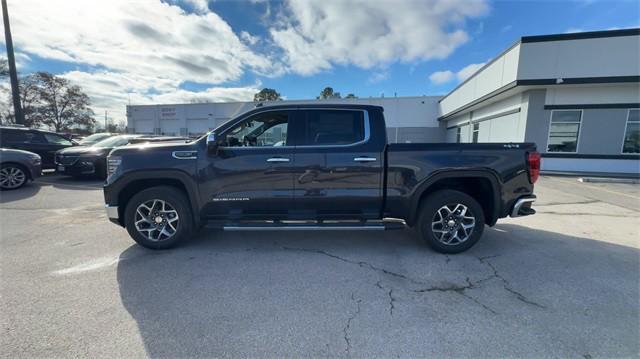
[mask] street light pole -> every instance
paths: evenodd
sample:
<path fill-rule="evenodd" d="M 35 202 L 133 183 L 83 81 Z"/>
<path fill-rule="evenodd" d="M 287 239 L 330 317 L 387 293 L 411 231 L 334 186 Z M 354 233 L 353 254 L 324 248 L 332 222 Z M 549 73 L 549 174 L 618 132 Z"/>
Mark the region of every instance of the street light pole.
<path fill-rule="evenodd" d="M 16 124 L 24 124 L 24 113 L 23 113 L 20 101 L 19 88 L 18 80 L 15 62 L 14 52 L 10 27 L 7 4 L 7 0 L 2 0 L 3 21 L 4 21 L 5 38 L 11 85 L 15 119 Z"/>

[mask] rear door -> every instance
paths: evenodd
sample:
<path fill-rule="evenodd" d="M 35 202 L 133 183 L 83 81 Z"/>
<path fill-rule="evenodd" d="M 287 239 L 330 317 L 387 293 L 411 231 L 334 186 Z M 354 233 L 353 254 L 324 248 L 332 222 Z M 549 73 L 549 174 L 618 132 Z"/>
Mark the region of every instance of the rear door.
<path fill-rule="evenodd" d="M 303 125 L 297 137 L 294 168 L 294 182 L 295 216 L 302 218 L 341 219 L 355 218 L 370 219 L 379 218 L 382 202 L 382 182 L 383 160 L 380 146 L 371 141 L 371 127 L 368 111 L 356 109 L 323 109 L 305 109 Z"/>
<path fill-rule="evenodd" d="M 61 136 L 51 133 L 34 131 L 30 131 L 27 135 L 29 137 L 28 141 L 27 150 L 39 154 L 42 159 L 42 166 L 48 168 L 52 168 L 55 166 L 54 159 L 56 151 L 60 150 L 67 147 L 73 146 L 73 142 Z"/>

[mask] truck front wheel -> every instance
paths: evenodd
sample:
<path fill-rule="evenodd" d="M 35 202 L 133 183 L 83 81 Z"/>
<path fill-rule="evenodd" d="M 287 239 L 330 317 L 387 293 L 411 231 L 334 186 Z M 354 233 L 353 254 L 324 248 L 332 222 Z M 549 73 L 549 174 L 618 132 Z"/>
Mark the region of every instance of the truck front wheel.
<path fill-rule="evenodd" d="M 420 236 L 433 249 L 441 253 L 453 254 L 462 252 L 472 247 L 481 238 L 484 228 L 484 214 L 482 208 L 476 200 L 463 192 L 452 190 L 441 190 L 431 194 L 423 200 L 418 219 L 417 228 Z"/>
<path fill-rule="evenodd" d="M 184 194 L 179 190 L 169 186 L 159 186 L 143 190 L 132 197 L 127 204 L 125 211 L 125 226 L 130 236 L 141 246 L 152 249 L 165 249 L 173 247 L 189 236 L 194 228 L 188 202 Z"/>

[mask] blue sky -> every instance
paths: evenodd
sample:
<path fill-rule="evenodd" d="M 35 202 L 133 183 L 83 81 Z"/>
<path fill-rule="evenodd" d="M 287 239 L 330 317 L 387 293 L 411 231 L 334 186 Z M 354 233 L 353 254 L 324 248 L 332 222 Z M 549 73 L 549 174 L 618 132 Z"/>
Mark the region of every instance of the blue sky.
<path fill-rule="evenodd" d="M 125 104 L 170 103 L 204 101 L 250 100 L 257 90 L 264 87 L 276 88 L 287 99 L 312 99 L 327 85 L 344 94 L 353 93 L 360 97 L 436 95 L 445 94 L 486 62 L 523 36 L 532 35 L 638 27 L 640 22 L 640 4 L 636 1 L 489 1 L 481 0 L 385 1 L 369 0 L 337 1 L 323 0 L 247 1 L 165 0 L 62 1 L 8 0 L 20 72 L 47 71 L 61 75 L 81 85 L 91 96 L 95 112 L 102 115 L 106 109 L 114 120 L 123 120 Z"/>

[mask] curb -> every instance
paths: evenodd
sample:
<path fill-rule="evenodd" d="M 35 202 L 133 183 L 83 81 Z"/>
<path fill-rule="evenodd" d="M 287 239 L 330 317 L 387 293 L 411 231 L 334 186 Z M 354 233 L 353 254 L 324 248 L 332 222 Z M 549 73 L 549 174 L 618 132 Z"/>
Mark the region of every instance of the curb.
<path fill-rule="evenodd" d="M 640 179 L 626 178 L 606 178 L 586 177 L 582 177 L 578 178 L 579 183 L 580 182 L 587 183 L 610 183 L 631 184 L 640 184 Z"/>

